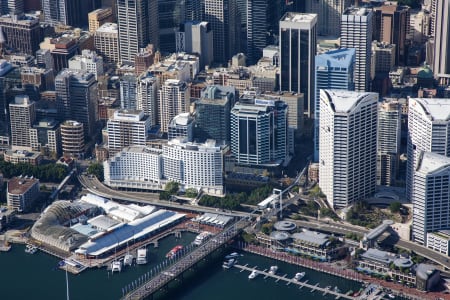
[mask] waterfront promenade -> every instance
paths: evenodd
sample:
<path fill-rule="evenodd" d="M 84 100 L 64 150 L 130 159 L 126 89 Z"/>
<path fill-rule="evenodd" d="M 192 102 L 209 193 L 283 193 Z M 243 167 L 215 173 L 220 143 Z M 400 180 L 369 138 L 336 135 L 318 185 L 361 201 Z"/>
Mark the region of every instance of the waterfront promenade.
<path fill-rule="evenodd" d="M 318 262 L 283 252 L 275 251 L 271 249 L 245 243 L 239 243 L 235 246 L 240 250 L 260 255 L 291 264 L 297 265 L 325 273 L 352 280 L 368 284 L 373 283 L 381 286 L 386 289 L 391 290 L 392 294 L 408 299 L 419 300 L 426 300 L 424 299 L 434 300 L 441 299 L 450 300 L 450 295 L 437 292 L 431 292 L 425 293 L 414 288 L 410 288 L 393 282 L 389 282 L 371 277 L 367 275 L 359 273 L 354 270 L 338 266 L 335 264 L 324 262 Z"/>

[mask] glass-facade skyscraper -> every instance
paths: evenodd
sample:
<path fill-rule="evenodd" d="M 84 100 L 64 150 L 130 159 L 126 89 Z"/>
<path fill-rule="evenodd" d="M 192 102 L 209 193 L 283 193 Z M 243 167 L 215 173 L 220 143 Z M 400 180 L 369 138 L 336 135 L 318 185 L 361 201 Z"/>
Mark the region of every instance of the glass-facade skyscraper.
<path fill-rule="evenodd" d="M 289 12 L 284 15 L 280 21 L 280 32 L 279 36 L 280 40 L 280 90 L 298 93 L 303 93 L 305 101 L 304 111 L 311 119 L 314 115 L 314 78 L 316 47 L 316 32 L 317 14 L 306 14 Z"/>
<path fill-rule="evenodd" d="M 315 145 L 314 154 L 314 161 L 318 162 L 319 154 L 319 127 L 320 105 L 320 89 L 339 89 L 353 91 L 354 89 L 354 79 L 355 49 L 348 49 L 344 48 L 331 51 L 315 56 L 315 101 L 314 116 L 315 122 L 314 147 Z"/>

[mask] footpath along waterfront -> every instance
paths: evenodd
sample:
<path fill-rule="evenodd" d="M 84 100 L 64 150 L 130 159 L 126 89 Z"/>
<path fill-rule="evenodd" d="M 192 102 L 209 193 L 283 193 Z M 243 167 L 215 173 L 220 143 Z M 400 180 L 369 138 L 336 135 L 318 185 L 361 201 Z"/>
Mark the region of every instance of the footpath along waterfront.
<path fill-rule="evenodd" d="M 220 258 L 202 266 L 194 272 L 188 273 L 183 283 L 178 283 L 167 293 L 159 295 L 159 299 L 209 300 L 234 299 L 301 299 L 332 299 L 336 298 L 329 295 L 324 296 L 320 293 L 312 293 L 308 290 L 288 285 L 282 282 L 276 282 L 272 279 L 260 277 L 249 282 L 247 273 L 234 269 L 224 271 L 221 266 L 222 262 Z M 65 299 L 66 289 L 64 272 L 53 268 L 58 264 L 58 259 L 41 252 L 32 255 L 24 252 L 24 245 L 13 245 L 10 252 L 0 253 L 0 264 L 2 273 L 0 287 L 0 299 L 11 300 L 29 299 L 32 295 L 33 300 Z M 69 275 L 70 300 L 102 300 L 119 299 L 122 295 L 122 288 L 130 283 L 163 260 L 167 252 L 176 245 L 181 244 L 187 245 L 193 241 L 196 235 L 184 232 L 180 240 L 170 235 L 159 243 L 159 248 L 150 247 L 148 252 L 149 264 L 144 266 L 135 265 L 113 275 L 107 272 L 105 268 L 88 270 L 79 275 Z M 333 276 L 255 255 L 243 252 L 243 256 L 239 258 L 241 264 L 257 265 L 262 269 L 266 269 L 275 264 L 279 265 L 279 272 L 292 277 L 296 272 L 304 271 L 308 274 L 304 277 L 311 283 L 318 283 L 322 286 L 338 286 L 341 291 L 356 290 L 360 289 L 360 284 Z"/>

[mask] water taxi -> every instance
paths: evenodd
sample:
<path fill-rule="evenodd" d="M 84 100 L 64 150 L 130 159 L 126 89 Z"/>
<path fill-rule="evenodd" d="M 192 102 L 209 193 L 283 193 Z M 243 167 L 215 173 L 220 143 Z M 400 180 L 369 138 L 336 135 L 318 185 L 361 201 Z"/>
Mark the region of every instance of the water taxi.
<path fill-rule="evenodd" d="M 136 263 L 140 265 L 145 264 L 147 264 L 147 250 L 144 246 L 144 248 L 139 248 L 137 251 L 137 256 Z"/>
<path fill-rule="evenodd" d="M 180 252 L 183 248 L 183 246 L 182 245 L 178 245 L 173 248 L 166 254 L 166 258 L 171 259 L 176 257 Z"/>

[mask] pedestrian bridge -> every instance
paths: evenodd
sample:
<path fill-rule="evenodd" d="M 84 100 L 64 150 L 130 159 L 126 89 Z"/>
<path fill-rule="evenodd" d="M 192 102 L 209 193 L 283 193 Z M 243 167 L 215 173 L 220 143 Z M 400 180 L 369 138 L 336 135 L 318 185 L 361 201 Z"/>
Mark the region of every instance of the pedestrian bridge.
<path fill-rule="evenodd" d="M 180 276 L 187 270 L 191 268 L 200 261 L 219 248 L 224 245 L 238 234 L 240 230 L 248 225 L 247 220 L 241 219 L 225 229 L 225 230 L 213 237 L 199 247 L 193 248 L 193 250 L 184 254 L 182 257 L 177 260 L 170 260 L 164 263 L 164 268 L 159 269 L 158 272 L 143 275 L 128 286 L 122 289 L 122 300 L 138 300 L 147 298 L 168 285 L 171 281 Z"/>

